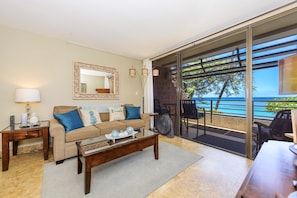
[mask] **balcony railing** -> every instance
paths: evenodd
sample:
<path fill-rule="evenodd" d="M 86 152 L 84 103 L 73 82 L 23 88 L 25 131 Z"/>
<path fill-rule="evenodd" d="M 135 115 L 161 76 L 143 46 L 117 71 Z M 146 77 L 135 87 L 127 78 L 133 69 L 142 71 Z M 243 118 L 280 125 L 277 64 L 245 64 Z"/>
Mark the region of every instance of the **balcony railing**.
<path fill-rule="evenodd" d="M 217 99 L 213 99 L 197 100 L 197 108 L 205 108 L 206 111 L 210 113 L 210 116 L 212 120 L 212 115 L 217 115 L 215 114 L 233 116 L 245 117 L 246 115 L 246 100 L 244 99 L 228 99 L 224 98 L 222 99 L 221 99 L 218 107 L 215 111 L 215 106 L 218 100 Z M 285 109 L 297 109 L 297 100 L 286 101 L 280 100 L 270 99 L 272 100 L 262 99 L 254 99 L 252 102 L 252 106 L 253 118 L 260 119 L 265 119 L 269 120 L 273 119 L 277 111 Z M 270 108 L 272 108 L 276 110 L 276 112 L 266 111 Z M 273 102 L 277 103 L 277 107 L 276 105 L 268 105 L 272 103 L 268 102 Z"/>

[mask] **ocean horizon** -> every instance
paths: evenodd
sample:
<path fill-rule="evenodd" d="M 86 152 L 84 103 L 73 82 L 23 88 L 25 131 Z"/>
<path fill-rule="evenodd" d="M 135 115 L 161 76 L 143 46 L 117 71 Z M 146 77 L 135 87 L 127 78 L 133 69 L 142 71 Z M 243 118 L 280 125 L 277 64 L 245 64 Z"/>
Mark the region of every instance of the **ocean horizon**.
<path fill-rule="evenodd" d="M 253 97 L 253 100 L 270 100 L 283 98 L 284 97 L 276 96 L 274 97 Z M 223 97 L 220 99 L 225 100 L 245 100 L 245 97 Z M 216 100 L 219 98 L 217 97 L 202 97 L 199 99 L 208 99 L 206 100 L 212 99 Z M 196 100 L 199 98 L 195 96 L 194 95 L 192 99 L 195 100 Z"/>
<path fill-rule="evenodd" d="M 244 97 L 222 97 L 219 104 L 218 111 L 222 114 L 226 115 L 241 116 L 245 116 L 246 114 L 246 101 Z M 253 97 L 253 101 L 254 117 L 259 118 L 272 118 L 276 115 L 275 114 L 274 112 L 267 112 L 265 108 L 266 108 L 267 102 L 282 98 L 283 97 Z M 212 110 L 211 109 L 211 100 L 212 102 L 212 108 L 213 110 L 215 106 L 218 99 L 217 97 L 203 97 L 198 99 L 198 97 L 194 97 L 191 99 L 196 100 L 196 104 L 198 108 L 203 108 L 208 111 Z"/>

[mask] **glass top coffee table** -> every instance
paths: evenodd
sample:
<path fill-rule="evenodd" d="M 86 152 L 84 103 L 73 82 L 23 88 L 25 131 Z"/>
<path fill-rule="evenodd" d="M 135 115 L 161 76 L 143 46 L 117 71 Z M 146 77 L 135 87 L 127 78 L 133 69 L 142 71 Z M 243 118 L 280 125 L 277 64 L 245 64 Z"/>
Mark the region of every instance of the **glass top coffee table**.
<path fill-rule="evenodd" d="M 145 148 L 152 146 L 154 146 L 154 156 L 157 161 L 159 157 L 158 146 L 158 133 L 151 131 L 142 129 L 137 133 L 135 135 L 124 138 L 113 140 L 108 139 L 104 136 L 100 136 L 98 137 L 76 142 L 78 153 L 77 157 L 78 163 L 78 174 L 82 173 L 82 166 L 84 160 L 85 172 L 85 194 L 88 194 L 90 192 L 91 176 L 91 168 L 95 167 L 99 165 L 113 160 L 132 153 L 143 150 Z"/>

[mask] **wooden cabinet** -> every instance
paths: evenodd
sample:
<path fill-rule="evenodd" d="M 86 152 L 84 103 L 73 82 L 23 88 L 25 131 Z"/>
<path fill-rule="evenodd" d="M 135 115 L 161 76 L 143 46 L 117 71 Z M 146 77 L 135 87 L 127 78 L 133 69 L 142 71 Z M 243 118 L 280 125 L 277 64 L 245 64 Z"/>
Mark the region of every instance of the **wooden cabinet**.
<path fill-rule="evenodd" d="M 95 92 L 100 93 L 110 93 L 110 89 L 107 89 L 99 88 L 95 90 L 97 91 Z"/>
<path fill-rule="evenodd" d="M 259 198 L 276 197 L 288 197 L 289 194 L 295 191 L 293 184 L 293 180 L 297 180 L 297 167 L 293 164 L 297 158 L 297 156 L 289 150 L 289 146 L 292 145 L 292 142 L 276 141 L 271 140 L 264 143 L 261 149 L 252 165 L 251 169 L 243 182 L 236 196 L 238 198 L 251 198 L 255 197 Z"/>

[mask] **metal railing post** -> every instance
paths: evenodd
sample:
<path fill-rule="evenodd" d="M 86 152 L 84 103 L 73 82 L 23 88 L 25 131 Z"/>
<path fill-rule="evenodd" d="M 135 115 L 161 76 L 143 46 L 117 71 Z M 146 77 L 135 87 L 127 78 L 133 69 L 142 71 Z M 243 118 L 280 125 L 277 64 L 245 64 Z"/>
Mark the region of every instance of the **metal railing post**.
<path fill-rule="evenodd" d="M 213 108 L 213 101 L 211 99 L 210 104 L 210 120 L 212 124 L 213 109 L 212 106 Z"/>

